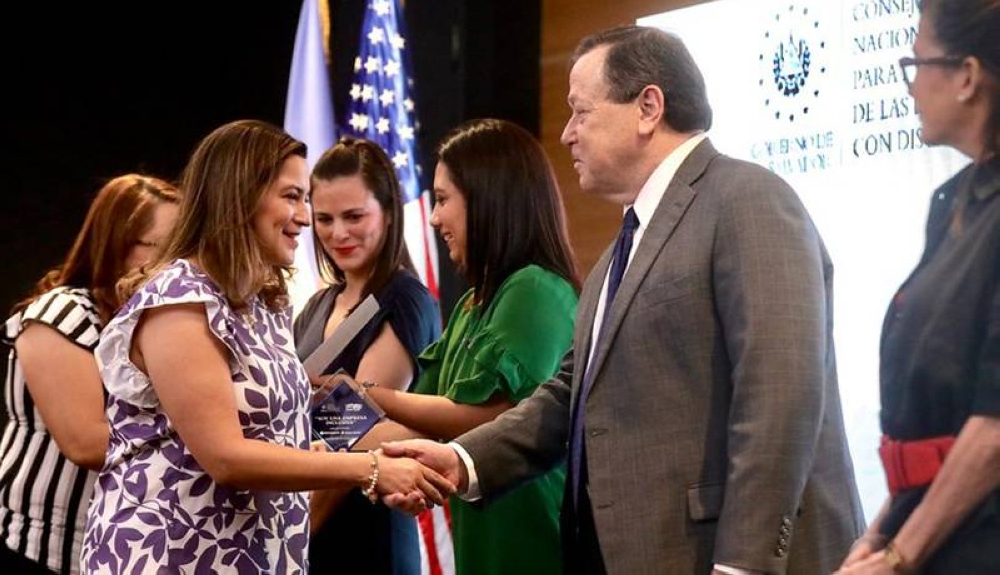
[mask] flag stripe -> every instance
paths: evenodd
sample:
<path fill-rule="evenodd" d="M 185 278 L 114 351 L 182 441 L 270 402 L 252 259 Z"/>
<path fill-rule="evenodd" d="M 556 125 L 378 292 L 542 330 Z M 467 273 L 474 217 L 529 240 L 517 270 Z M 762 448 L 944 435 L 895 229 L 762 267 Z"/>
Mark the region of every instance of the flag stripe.
<path fill-rule="evenodd" d="M 435 298 L 439 298 L 439 294 L 437 282 L 436 274 L 432 273 L 436 268 L 436 262 L 433 261 L 432 254 L 436 249 L 436 245 L 433 244 L 433 239 L 430 234 L 423 234 L 424 253 L 423 264 L 428 271 L 427 276 L 427 286 L 429 290 Z M 429 221 L 427 213 L 428 209 L 426 200 L 427 194 L 421 194 L 419 201 L 421 220 L 420 224 L 422 228 L 427 228 Z"/>
<path fill-rule="evenodd" d="M 436 543 L 434 517 L 432 510 L 428 510 L 421 513 L 418 517 L 419 526 L 427 557 L 428 567 L 428 575 L 442 575 L 441 565 L 436 546 L 434 542 Z"/>

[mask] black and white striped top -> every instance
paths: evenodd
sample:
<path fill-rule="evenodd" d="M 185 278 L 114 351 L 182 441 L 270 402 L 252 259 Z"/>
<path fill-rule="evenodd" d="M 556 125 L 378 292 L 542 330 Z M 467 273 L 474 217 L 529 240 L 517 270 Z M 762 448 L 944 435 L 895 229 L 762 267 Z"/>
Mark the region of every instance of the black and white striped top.
<path fill-rule="evenodd" d="M 59 287 L 41 296 L 24 310 L 7 321 L 2 334 L 5 343 L 11 345 L 4 388 L 8 420 L 0 446 L 0 541 L 14 551 L 59 573 L 77 573 L 87 509 L 97 474 L 77 466 L 63 456 L 43 422 L 28 390 L 12 344 L 30 321 L 49 325 L 81 347 L 92 351 L 98 342 L 101 326 L 98 312 L 87 290 Z"/>

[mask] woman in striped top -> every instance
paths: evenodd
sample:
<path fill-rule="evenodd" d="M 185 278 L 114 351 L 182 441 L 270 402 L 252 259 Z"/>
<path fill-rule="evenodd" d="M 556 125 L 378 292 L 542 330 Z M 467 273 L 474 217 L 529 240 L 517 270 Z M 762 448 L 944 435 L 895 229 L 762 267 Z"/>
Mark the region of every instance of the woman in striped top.
<path fill-rule="evenodd" d="M 103 389 L 93 352 L 103 325 L 121 304 L 114 285 L 126 273 L 147 263 L 160 241 L 172 227 L 177 214 L 178 191 L 170 184 L 152 177 L 130 174 L 111 179 L 98 193 L 64 263 L 47 273 L 38 283 L 34 294 L 14 307 L 14 313 L 0 332 L 3 342 L 11 346 L 4 389 L 8 421 L 0 445 L 0 561 L 5 573 L 77 573 L 87 508 L 96 474 L 103 464 L 110 431 L 105 416 Z"/>

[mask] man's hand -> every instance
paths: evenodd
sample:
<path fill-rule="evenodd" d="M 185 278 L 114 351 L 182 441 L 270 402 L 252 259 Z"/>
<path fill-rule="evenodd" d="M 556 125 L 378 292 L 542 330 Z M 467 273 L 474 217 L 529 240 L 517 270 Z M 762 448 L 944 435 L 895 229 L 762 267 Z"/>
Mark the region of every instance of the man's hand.
<path fill-rule="evenodd" d="M 422 506 L 431 507 L 435 504 L 443 504 L 446 500 L 455 490 L 454 484 L 432 469 L 411 458 L 399 457 L 388 457 L 384 453 L 377 451 L 373 452 L 379 463 L 374 468 L 379 471 L 375 485 L 378 493 L 387 498 L 394 495 L 401 495 L 408 501 L 415 501 L 418 497 L 422 502 Z"/>
<path fill-rule="evenodd" d="M 389 442 L 382 445 L 382 454 L 391 457 L 406 457 L 415 459 L 422 464 L 436 471 L 458 488 L 458 492 L 464 492 L 468 485 L 468 476 L 464 465 L 455 450 L 447 445 L 424 439 L 416 439 L 394 442 Z M 408 513 L 415 514 L 424 510 L 423 501 L 403 494 L 388 494 L 383 499 L 384 503 L 388 506 L 400 509 Z"/>

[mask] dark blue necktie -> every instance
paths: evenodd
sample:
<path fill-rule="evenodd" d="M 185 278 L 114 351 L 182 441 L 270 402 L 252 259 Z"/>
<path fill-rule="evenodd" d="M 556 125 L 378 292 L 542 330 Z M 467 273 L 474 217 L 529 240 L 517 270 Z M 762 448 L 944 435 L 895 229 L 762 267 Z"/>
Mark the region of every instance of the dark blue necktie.
<path fill-rule="evenodd" d="M 607 322 L 614 299 L 625 272 L 632 247 L 634 234 L 639 225 L 639 221 L 632 208 L 629 208 L 624 217 L 620 231 L 614 246 L 601 325 L 598 335 L 598 341 L 591 347 L 595 351 L 599 346 L 599 341 L 607 329 Z M 570 474 L 572 478 L 574 505 L 579 502 L 579 488 L 586 482 L 584 428 L 585 401 L 593 382 L 595 373 L 586 368 L 573 410 L 570 438 Z M 589 364 L 590 358 L 588 357 L 585 365 Z"/>

